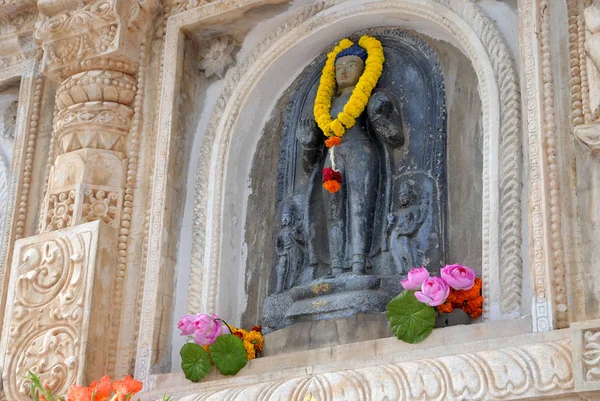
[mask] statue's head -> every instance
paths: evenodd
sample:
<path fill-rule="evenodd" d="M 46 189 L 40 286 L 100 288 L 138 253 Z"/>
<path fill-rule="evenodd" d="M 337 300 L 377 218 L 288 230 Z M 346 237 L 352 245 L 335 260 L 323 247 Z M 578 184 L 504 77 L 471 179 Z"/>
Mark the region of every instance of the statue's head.
<path fill-rule="evenodd" d="M 336 80 L 339 91 L 348 87 L 352 87 L 357 84 L 365 69 L 365 62 L 367 58 L 367 51 L 360 46 L 355 44 L 350 47 L 341 51 L 336 57 L 335 63 L 336 73 Z"/>
<path fill-rule="evenodd" d="M 400 185 L 399 196 L 399 201 L 402 207 L 409 205 L 414 192 L 412 187 L 409 183 L 404 182 Z"/>
<path fill-rule="evenodd" d="M 282 214 L 282 223 L 285 227 L 286 226 L 292 223 L 292 217 L 291 213 L 286 213 Z"/>

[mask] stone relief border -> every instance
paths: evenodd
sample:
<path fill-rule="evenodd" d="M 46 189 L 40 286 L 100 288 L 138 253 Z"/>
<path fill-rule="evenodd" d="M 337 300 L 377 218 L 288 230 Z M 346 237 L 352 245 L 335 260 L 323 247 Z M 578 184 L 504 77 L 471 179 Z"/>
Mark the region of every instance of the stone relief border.
<path fill-rule="evenodd" d="M 567 327 L 573 312 L 569 309 L 567 287 L 569 265 L 565 258 L 565 240 L 563 231 L 571 228 L 569 222 L 563 221 L 563 215 L 568 212 L 569 204 L 561 205 L 562 196 L 568 196 L 572 188 L 562 188 L 568 186 L 560 176 L 559 153 L 562 132 L 567 128 L 560 126 L 555 109 L 556 95 L 552 56 L 552 31 L 551 12 L 552 4 L 547 0 L 520 0 L 519 5 L 521 24 L 521 45 L 523 49 L 523 69 L 526 91 L 527 132 L 529 155 L 529 213 L 531 245 L 530 249 L 534 294 L 532 305 L 532 311 L 534 318 L 534 330 L 541 331 Z M 575 30 L 576 19 L 572 11 L 573 4 L 570 2 L 569 20 L 571 67 L 573 72 L 582 55 L 574 49 L 573 41 L 581 34 L 577 25 L 577 36 Z M 578 115 L 580 104 L 577 92 L 573 98 L 572 115 Z"/>
<path fill-rule="evenodd" d="M 455 0 L 435 0 L 427 3 L 427 7 L 409 2 L 374 2 L 359 5 L 358 10 L 381 7 L 388 11 L 398 10 L 431 20 L 451 31 L 472 60 L 479 79 L 484 113 L 484 154 L 488 154 L 490 149 L 500 149 L 501 182 L 489 175 L 489 160 L 484 160 L 484 200 L 496 196 L 495 205 L 484 205 L 484 235 L 483 266 L 486 277 L 490 283 L 490 266 L 503 266 L 502 277 L 493 277 L 496 288 L 485 287 L 487 300 L 493 292 L 499 305 L 499 293 L 511 290 L 514 296 L 499 306 L 496 317 L 518 314 L 521 300 L 522 263 L 521 258 L 521 186 L 520 101 L 518 81 L 515 66 L 506 44 L 494 25 L 475 3 Z M 217 102 L 201 151 L 194 209 L 192 271 L 190 281 L 189 310 L 213 310 L 218 296 L 217 284 L 219 275 L 218 268 L 204 269 L 204 266 L 218 266 L 220 247 L 222 176 L 208 176 L 213 172 L 223 172 L 220 167 L 226 158 L 229 141 L 228 136 L 250 85 L 239 82 L 253 82 L 261 67 L 274 53 L 282 51 L 289 42 L 297 40 L 297 34 L 315 29 L 336 19 L 337 15 L 316 15 L 343 1 L 315 3 L 303 9 L 273 32 L 238 66 L 228 72 L 226 86 Z M 136 376 L 148 384 L 153 380 L 150 374 L 154 333 L 154 312 L 157 300 L 157 288 L 160 275 L 161 249 L 164 245 L 163 222 L 165 218 L 163 211 L 170 138 L 173 133 L 179 65 L 165 67 L 159 115 L 155 169 L 152 186 L 152 200 L 148 239 L 148 250 L 136 366 Z M 255 2 L 223 1 L 181 13 L 169 19 L 164 49 L 164 59 L 177 60 L 183 39 L 182 28 L 228 10 L 235 4 L 239 7 Z M 503 252 L 510 253 L 511 257 L 499 261 L 498 250 L 490 249 L 491 244 L 496 244 L 500 238 Z M 506 222 L 496 233 L 490 221 L 499 221 L 499 213 Z M 357 11 L 348 1 L 344 5 L 343 15 L 349 15 Z M 481 42 L 471 43 L 473 36 L 478 36 Z M 486 314 L 488 318 L 492 312 L 487 306 Z M 499 269 L 491 274 L 499 276 Z M 498 213 L 498 203 L 503 203 Z M 495 178 L 500 176 L 495 170 Z"/>
<path fill-rule="evenodd" d="M 555 307 L 555 316 L 557 327 L 562 328 L 568 326 L 566 271 L 566 267 L 564 259 L 562 235 L 561 196 L 560 185 L 558 177 L 558 161 L 557 148 L 558 140 L 556 132 L 556 116 L 554 112 L 555 103 L 554 98 L 554 79 L 552 65 L 552 57 L 550 33 L 551 28 L 550 13 L 551 8 L 548 0 L 541 0 L 539 4 L 541 11 L 541 36 L 542 53 L 543 107 L 544 113 L 543 126 L 545 141 L 545 147 L 548 176 L 550 212 L 551 246 L 553 261 L 553 281 L 554 291 L 552 299 Z"/>
<path fill-rule="evenodd" d="M 41 96 L 44 81 L 40 73 L 40 61 L 35 58 L 22 64 L 14 65 L 8 68 L 0 70 L 0 84 L 17 79 L 21 80 L 18 111 L 14 137 L 13 157 L 8 186 L 8 196 L 6 206 L 6 214 L 3 227 L 2 242 L 0 246 L 0 324 L 2 324 L 7 294 L 7 287 L 10 271 L 14 242 L 19 239 L 29 234 L 27 217 L 29 206 L 29 193 L 31 186 L 35 148 L 39 125 Z"/>
<path fill-rule="evenodd" d="M 401 361 L 385 360 L 358 368 L 348 361 L 336 364 L 332 372 L 318 363 L 296 374 L 282 372 L 272 373 L 263 380 L 257 375 L 191 385 L 185 389 L 175 389 L 174 399 L 179 401 L 254 400 L 268 401 L 273 400 L 303 401 L 308 400 L 358 400 L 362 401 L 379 400 L 412 400 L 477 401 L 551 398 L 565 400 L 567 395 L 573 395 L 573 399 L 580 399 L 574 394 L 573 354 L 568 331 L 562 331 L 544 339 L 541 334 L 530 334 L 525 337 L 509 337 L 495 340 L 489 349 L 475 349 L 461 354 L 460 350 L 473 348 L 466 343 L 448 355 L 439 355 Z M 168 389 L 162 389 L 154 394 L 142 394 L 142 400 L 152 399 Z M 517 346 L 504 347 L 510 340 L 521 344 Z"/>
<path fill-rule="evenodd" d="M 587 78 L 586 58 L 584 45 L 585 41 L 585 25 L 582 11 L 580 8 L 580 0 L 568 0 L 567 3 L 569 31 L 569 52 L 571 71 L 570 71 L 572 90 L 572 117 L 574 126 L 589 122 L 589 117 L 591 113 L 589 105 L 589 88 Z"/>
<path fill-rule="evenodd" d="M 162 88 L 164 65 L 164 57 L 161 57 L 165 49 L 165 37 L 167 26 L 167 20 L 166 15 L 160 13 L 157 17 L 156 26 L 154 33 L 154 51 L 158 56 L 159 61 L 157 86 L 159 93 Z M 138 289 L 143 289 L 145 281 L 146 273 L 145 267 L 147 262 L 149 246 L 148 242 L 150 230 L 150 226 L 152 197 L 147 195 L 145 207 L 143 244 L 141 266 L 138 284 Z M 136 317 L 133 346 L 137 346 L 138 342 L 143 304 L 143 296 L 138 296 L 136 300 Z M 156 148 L 156 143 L 151 140 L 151 148 L 149 154 L 154 156 Z M 154 169 L 155 165 L 151 164 L 148 174 L 152 178 L 154 175 Z M 155 113 L 152 123 L 155 128 L 158 122 L 158 113 Z M 153 104 L 159 109 L 161 104 L 161 99 L 157 98 Z M 137 349 L 133 350 L 134 359 L 136 355 Z M 135 364 L 135 359 L 130 363 Z M 152 191 L 151 185 L 148 191 Z"/>
<path fill-rule="evenodd" d="M 128 261 L 128 246 L 130 238 L 130 229 L 133 210 L 139 157 L 140 137 L 142 133 L 143 119 L 144 94 L 146 82 L 148 60 L 147 56 L 149 47 L 147 38 L 143 37 L 141 43 L 141 50 L 139 56 L 139 67 L 137 77 L 137 88 L 133 105 L 134 115 L 127 142 L 127 169 L 121 220 L 117 238 L 118 262 L 114 278 L 114 295 L 111 320 L 115 322 L 121 320 L 120 324 L 113 324 L 110 335 L 115 344 L 119 344 L 115 348 L 131 350 L 127 352 L 114 352 L 109 354 L 107 365 L 107 371 L 123 374 L 129 371 L 129 363 L 135 344 L 127 342 L 120 334 L 130 317 L 120 312 L 123 304 L 125 279 Z M 133 333 L 131 340 L 135 337 Z"/>

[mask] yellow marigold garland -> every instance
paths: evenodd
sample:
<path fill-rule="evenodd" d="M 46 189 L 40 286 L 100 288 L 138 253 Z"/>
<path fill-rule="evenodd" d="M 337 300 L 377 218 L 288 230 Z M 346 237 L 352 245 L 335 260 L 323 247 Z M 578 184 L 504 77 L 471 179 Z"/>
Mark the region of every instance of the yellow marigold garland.
<path fill-rule="evenodd" d="M 379 40 L 366 35 L 360 38 L 359 45 L 365 49 L 368 55 L 365 64 L 365 69 L 343 110 L 333 121 L 330 112 L 332 99 L 336 88 L 335 65 L 335 58 L 341 51 L 352 46 L 353 42 L 345 38 L 328 54 L 326 63 L 323 69 L 315 100 L 314 111 L 314 116 L 318 125 L 327 137 L 335 136 L 342 137 L 346 130 L 354 126 L 356 120 L 364 110 L 368 103 L 371 93 L 382 73 L 385 59 L 382 46 Z"/>

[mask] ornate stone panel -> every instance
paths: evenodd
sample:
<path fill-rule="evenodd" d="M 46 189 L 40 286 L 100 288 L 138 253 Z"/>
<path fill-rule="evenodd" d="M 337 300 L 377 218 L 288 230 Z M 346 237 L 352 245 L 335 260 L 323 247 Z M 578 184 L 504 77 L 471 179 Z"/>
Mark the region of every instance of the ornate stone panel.
<path fill-rule="evenodd" d="M 13 401 L 29 399 L 29 383 L 24 377 L 29 369 L 34 372 L 55 392 L 65 393 L 72 383 L 86 383 L 103 374 L 108 345 L 105 336 L 110 326 L 109 313 L 116 237 L 114 229 L 101 222 L 95 222 L 27 238 L 16 242 L 6 312 L 6 323 L 3 329 L 0 353 L 3 357 L 3 389 L 5 398 Z"/>
<path fill-rule="evenodd" d="M 570 328 L 573 346 L 573 366 L 575 382 L 575 387 L 577 391 L 596 391 L 600 390 L 600 320 L 589 321 L 573 323 Z"/>

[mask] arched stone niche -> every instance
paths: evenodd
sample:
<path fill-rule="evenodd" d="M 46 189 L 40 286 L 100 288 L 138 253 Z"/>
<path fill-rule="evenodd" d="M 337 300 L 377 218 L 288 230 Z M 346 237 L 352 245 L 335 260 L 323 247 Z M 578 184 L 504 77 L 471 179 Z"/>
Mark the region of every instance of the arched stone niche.
<path fill-rule="evenodd" d="M 517 316 L 528 307 L 522 303 L 521 175 L 520 97 L 517 74 L 510 52 L 495 25 L 474 3 L 459 1 L 406 0 L 402 1 L 352 1 L 319 3 L 304 9 L 274 31 L 243 61 L 228 73 L 224 89 L 214 109 L 209 126 L 203 136 L 196 178 L 192 256 L 188 302 L 189 312 L 215 311 L 238 324 L 245 311 L 248 319 L 259 316 L 261 294 L 267 293 L 264 282 L 260 279 L 253 299 L 248 298 L 247 285 L 253 285 L 253 275 L 260 273 L 249 266 L 248 248 L 270 242 L 274 213 L 267 214 L 260 226 L 253 226 L 252 231 L 264 233 L 257 243 L 250 243 L 246 225 L 249 199 L 264 190 L 250 182 L 254 158 L 266 126 L 273 125 L 273 111 L 282 95 L 306 65 L 336 41 L 357 31 L 380 26 L 395 27 L 413 31 L 434 43 L 439 43 L 438 50 L 452 52 L 470 63 L 477 86 L 481 109 L 470 121 L 480 121 L 481 126 L 473 129 L 481 133 L 481 273 L 484 279 L 485 319 L 495 320 Z M 269 171 L 277 163 L 272 157 L 255 159 L 254 168 Z M 265 252 L 271 252 L 272 243 Z"/>
<path fill-rule="evenodd" d="M 447 134 L 448 149 L 443 155 L 447 170 L 449 212 L 444 222 L 448 224 L 448 248 L 444 260 L 472 266 L 481 274 L 482 139 L 481 120 L 481 103 L 477 90 L 477 78 L 468 59 L 452 45 L 400 29 L 390 28 L 374 28 L 365 32 L 355 33 L 354 37 L 364 34 L 393 38 L 414 47 L 405 51 L 413 57 L 418 57 L 413 52 L 426 52 L 433 65 L 437 64 L 443 78 L 438 87 L 442 97 L 437 102 L 433 98 L 434 90 L 429 88 L 431 99 L 430 107 L 440 111 L 440 126 L 448 126 L 444 133 L 436 133 L 435 138 L 445 139 Z M 249 177 L 250 194 L 248 198 L 244 228 L 244 243 L 251 244 L 247 248 L 245 287 L 248 303 L 242 318 L 242 326 L 251 326 L 262 318 L 261 309 L 265 296 L 273 293 L 277 260 L 275 252 L 275 235 L 279 229 L 285 189 L 282 176 L 285 171 L 307 180 L 307 175 L 296 171 L 280 170 L 282 161 L 287 164 L 294 156 L 286 152 L 290 140 L 295 141 L 293 121 L 288 121 L 294 113 L 293 108 L 303 101 L 308 102 L 303 96 L 308 84 L 317 85 L 319 77 L 314 71 L 321 71 L 324 54 L 309 65 L 284 92 L 273 107 L 270 118 L 265 124 L 255 150 Z M 408 130 L 407 135 L 413 138 L 425 135 L 422 131 L 427 131 L 429 125 Z M 414 105 L 403 104 L 404 118 L 408 118 L 411 110 L 416 110 Z M 394 176 L 400 175 L 408 167 L 402 164 L 395 164 Z M 406 104 L 416 100 L 409 91 L 402 95 Z M 305 111 L 313 106 L 309 103 L 303 107 Z M 432 261 L 429 268 L 436 269 L 436 264 Z M 392 63 L 387 68 L 401 68 Z M 276 188 L 273 184 L 274 178 L 279 181 Z M 390 331 L 386 328 L 383 332 L 387 336 Z M 434 71 L 427 71 L 433 77 Z"/>

